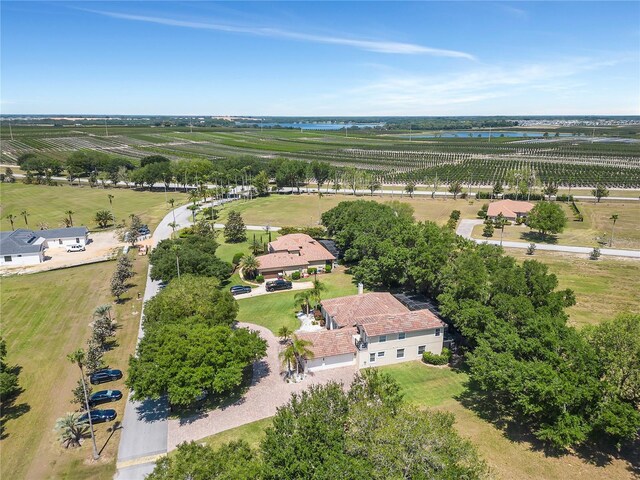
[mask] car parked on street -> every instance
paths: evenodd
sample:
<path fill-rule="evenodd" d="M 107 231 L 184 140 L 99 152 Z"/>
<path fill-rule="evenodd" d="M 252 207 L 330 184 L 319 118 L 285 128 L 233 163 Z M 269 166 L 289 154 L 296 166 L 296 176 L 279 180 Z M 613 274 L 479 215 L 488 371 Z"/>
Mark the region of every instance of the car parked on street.
<path fill-rule="evenodd" d="M 237 285 L 230 287 L 230 292 L 232 295 L 236 295 L 240 294 L 249 293 L 253 290 L 250 286 Z"/>
<path fill-rule="evenodd" d="M 292 289 L 292 282 L 280 279 L 277 280 L 266 282 L 266 290 L 269 292 Z"/>
<path fill-rule="evenodd" d="M 70 253 L 71 252 L 76 252 L 85 251 L 86 249 L 84 245 L 80 244 L 71 244 L 66 247 L 66 251 Z"/>
<path fill-rule="evenodd" d="M 90 411 L 91 419 L 92 424 L 102 423 L 114 420 L 117 416 L 116 410 L 110 409 L 105 409 L 103 410 L 99 409 Z M 89 416 L 85 413 L 80 417 L 79 421 L 82 423 L 89 423 Z"/>
<path fill-rule="evenodd" d="M 107 403 L 120 400 L 122 397 L 122 392 L 118 390 L 103 390 L 92 394 L 89 398 L 89 405 L 92 407 L 103 403 Z"/>
<path fill-rule="evenodd" d="M 110 382 L 122 378 L 122 371 L 117 369 L 102 369 L 104 370 L 99 370 L 90 375 L 90 384 L 98 384 Z"/>

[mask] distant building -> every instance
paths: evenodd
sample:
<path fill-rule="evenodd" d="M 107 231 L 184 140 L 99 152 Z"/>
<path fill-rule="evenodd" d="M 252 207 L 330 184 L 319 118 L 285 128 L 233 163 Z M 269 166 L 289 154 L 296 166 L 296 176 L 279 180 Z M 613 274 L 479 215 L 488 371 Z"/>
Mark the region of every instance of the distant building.
<path fill-rule="evenodd" d="M 335 256 L 328 251 L 325 247 L 308 235 L 304 234 L 289 234 L 281 237 L 274 241 L 269 243 L 268 247 L 269 253 L 261 256 L 257 257 L 259 264 L 258 273 L 266 278 L 275 278 L 279 275 L 290 275 L 294 272 L 304 273 L 311 267 L 318 268 L 321 272 L 327 264 L 329 264 L 335 260 Z"/>
<path fill-rule="evenodd" d="M 39 264 L 44 261 L 44 249 L 49 248 L 65 248 L 69 245 L 75 244 L 86 245 L 88 238 L 88 228 L 84 227 L 74 227 L 34 231 L 26 229 L 19 229 L 12 231 L 0 232 L 0 266 L 18 266 Z"/>
<path fill-rule="evenodd" d="M 411 311 L 390 293 L 367 293 L 321 301 L 321 311 L 326 323 L 327 330 L 316 332 L 299 332 L 297 336 L 313 343 L 308 347 L 315 355 L 305 361 L 305 370 L 310 372 L 339 367 L 352 366 L 359 368 L 386 365 L 420 359 L 425 351 L 441 354 L 446 324 L 428 309 Z"/>
<path fill-rule="evenodd" d="M 501 213 L 508 220 L 514 221 L 519 218 L 525 218 L 534 206 L 532 203 L 524 201 L 517 201 L 506 199 L 508 200 L 502 200 L 490 203 L 487 212 L 487 217 L 494 219 Z"/>

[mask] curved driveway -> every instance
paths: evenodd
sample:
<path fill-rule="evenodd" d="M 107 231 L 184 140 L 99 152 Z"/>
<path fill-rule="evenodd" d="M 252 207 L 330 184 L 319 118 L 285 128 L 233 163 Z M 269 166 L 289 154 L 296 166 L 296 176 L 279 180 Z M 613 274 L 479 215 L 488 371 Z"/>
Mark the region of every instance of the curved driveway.
<path fill-rule="evenodd" d="M 231 405 L 190 417 L 169 420 L 168 451 L 173 450 L 182 442 L 200 439 L 220 432 L 275 415 L 277 408 L 287 403 L 292 393 L 304 390 L 313 384 L 323 384 L 335 380 L 349 386 L 356 372 L 356 366 L 331 369 L 311 374 L 299 383 L 286 383 L 281 375 L 281 366 L 278 355 L 280 348 L 280 342 L 271 331 L 264 327 L 247 323 L 239 323 L 237 327 L 242 327 L 257 331 L 268 343 L 267 356 L 255 363 L 251 386 L 243 397 Z"/>

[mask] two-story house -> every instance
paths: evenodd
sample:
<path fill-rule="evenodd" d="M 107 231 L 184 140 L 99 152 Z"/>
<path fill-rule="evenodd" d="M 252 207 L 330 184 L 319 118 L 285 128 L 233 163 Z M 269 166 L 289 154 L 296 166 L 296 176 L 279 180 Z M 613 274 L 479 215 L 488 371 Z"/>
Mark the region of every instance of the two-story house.
<path fill-rule="evenodd" d="M 386 365 L 412 360 L 420 359 L 426 350 L 436 354 L 441 354 L 446 325 L 435 314 L 428 310 L 411 311 L 391 294 L 376 292 L 324 300 L 321 305 L 321 310 L 325 320 L 327 331 L 299 333 L 299 337 L 313 342 L 309 348 L 314 354 L 313 358 L 307 359 L 305 369 L 311 372 L 331 368 L 355 365 L 359 368 Z"/>

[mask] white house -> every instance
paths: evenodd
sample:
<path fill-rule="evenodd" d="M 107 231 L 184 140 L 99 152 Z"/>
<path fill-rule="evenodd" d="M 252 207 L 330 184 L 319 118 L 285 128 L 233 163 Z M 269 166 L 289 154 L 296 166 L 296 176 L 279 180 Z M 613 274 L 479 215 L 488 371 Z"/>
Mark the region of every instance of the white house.
<path fill-rule="evenodd" d="M 321 310 L 325 319 L 327 330 L 316 332 L 300 332 L 297 337 L 313 342 L 309 349 L 315 354 L 305 362 L 305 370 L 311 372 L 332 368 L 354 365 L 360 368 L 379 366 L 420 359 L 425 350 L 439 355 L 442 350 L 446 324 L 429 310 L 421 310 L 411 311 L 390 293 L 367 293 L 322 301 Z"/>
<path fill-rule="evenodd" d="M 46 248 L 65 248 L 69 245 L 75 244 L 86 245 L 88 238 L 88 229 L 84 227 L 71 227 L 67 228 L 34 231 L 26 229 L 19 229 L 9 232 L 0 232 L 0 266 L 12 267 L 38 264 L 44 261 L 44 252 Z"/>

